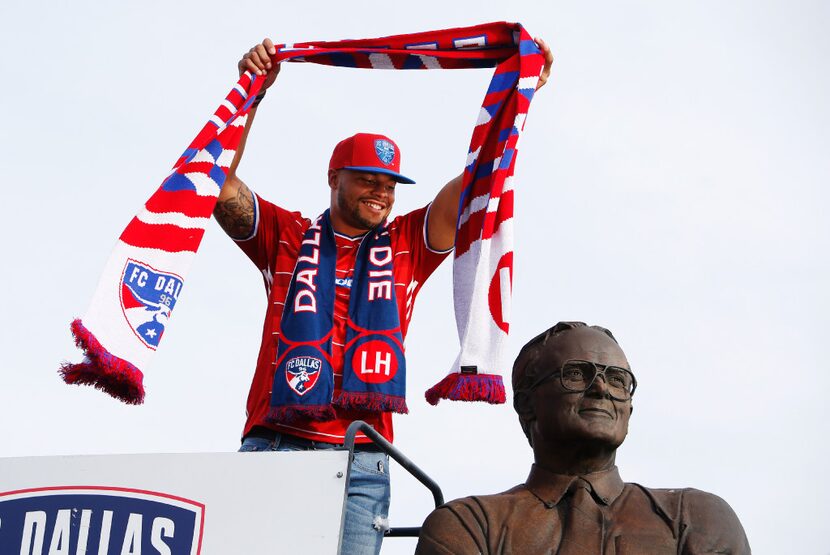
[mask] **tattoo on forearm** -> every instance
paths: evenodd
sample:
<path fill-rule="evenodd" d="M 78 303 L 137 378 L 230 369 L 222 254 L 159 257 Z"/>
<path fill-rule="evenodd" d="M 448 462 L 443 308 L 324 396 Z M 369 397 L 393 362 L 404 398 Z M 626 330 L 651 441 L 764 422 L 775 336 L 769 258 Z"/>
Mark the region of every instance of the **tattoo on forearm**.
<path fill-rule="evenodd" d="M 217 202 L 214 209 L 214 215 L 217 221 L 226 233 L 233 238 L 243 238 L 250 235 L 254 221 L 254 212 L 253 195 L 249 188 L 245 185 L 241 184 L 238 189 L 236 197 L 227 200 Z"/>

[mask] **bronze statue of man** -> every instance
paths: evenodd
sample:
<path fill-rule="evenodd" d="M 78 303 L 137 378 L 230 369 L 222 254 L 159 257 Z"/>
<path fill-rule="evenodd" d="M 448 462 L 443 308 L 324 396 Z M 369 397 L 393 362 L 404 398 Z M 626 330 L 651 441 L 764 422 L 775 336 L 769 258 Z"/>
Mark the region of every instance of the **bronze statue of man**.
<path fill-rule="evenodd" d="M 432 512 L 423 524 L 416 554 L 555 554 L 562 555 L 689 554 L 750 554 L 750 548 L 743 528 L 731 507 L 718 496 L 695 489 L 653 489 L 622 481 L 615 463 L 616 451 L 626 437 L 636 381 L 624 354 L 609 330 L 576 322 L 561 322 L 524 345 L 513 366 L 514 406 L 523 430 L 533 449 L 535 462 L 525 483 L 500 494 L 470 497 L 451 501 Z"/>

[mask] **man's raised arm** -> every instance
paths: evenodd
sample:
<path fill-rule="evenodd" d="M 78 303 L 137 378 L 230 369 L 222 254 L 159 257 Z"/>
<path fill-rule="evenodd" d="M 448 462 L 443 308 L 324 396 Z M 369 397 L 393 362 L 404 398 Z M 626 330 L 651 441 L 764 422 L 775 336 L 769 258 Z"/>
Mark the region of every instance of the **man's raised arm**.
<path fill-rule="evenodd" d="M 452 248 L 455 242 L 456 225 L 458 214 L 458 205 L 462 188 L 463 173 L 447 183 L 439 192 L 435 198 L 430 209 L 428 224 L 428 246 L 434 250 L 443 251 Z M 545 64 L 536 87 L 537 92 L 547 81 L 550 74 L 553 57 L 551 50 L 543 39 L 536 37 L 535 40 L 545 58 Z"/>
<path fill-rule="evenodd" d="M 258 102 L 267 90 L 274 82 L 280 69 L 280 65 L 272 63 L 269 56 L 277 53 L 270 38 L 265 38 L 263 42 L 252 47 L 238 62 L 238 68 L 240 75 L 248 70 L 257 75 L 265 75 L 266 79 L 259 96 L 249 113 L 245 128 L 234 158 L 229 168 L 226 180 L 220 191 L 213 213 L 215 218 L 222 228 L 230 237 L 239 239 L 247 237 L 251 234 L 254 221 L 254 204 L 253 193 L 237 175 L 236 171 L 242 157 L 249 132 L 256 114 Z"/>

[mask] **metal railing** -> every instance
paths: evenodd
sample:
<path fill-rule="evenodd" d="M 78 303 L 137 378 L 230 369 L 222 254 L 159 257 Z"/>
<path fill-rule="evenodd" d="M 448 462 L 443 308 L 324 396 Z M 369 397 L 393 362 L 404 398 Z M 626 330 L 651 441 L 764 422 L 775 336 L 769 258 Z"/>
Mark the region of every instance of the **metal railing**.
<path fill-rule="evenodd" d="M 364 433 L 370 440 L 420 482 L 429 489 L 432 494 L 436 508 L 444 503 L 443 493 L 437 483 L 400 451 L 384 438 L 370 425 L 363 421 L 354 421 L 349 426 L 345 434 L 344 447 L 349 450 L 351 459 L 354 453 L 356 435 L 359 431 Z M 420 526 L 415 527 L 401 527 L 391 528 L 384 533 L 389 537 L 418 537 L 420 530 Z"/>

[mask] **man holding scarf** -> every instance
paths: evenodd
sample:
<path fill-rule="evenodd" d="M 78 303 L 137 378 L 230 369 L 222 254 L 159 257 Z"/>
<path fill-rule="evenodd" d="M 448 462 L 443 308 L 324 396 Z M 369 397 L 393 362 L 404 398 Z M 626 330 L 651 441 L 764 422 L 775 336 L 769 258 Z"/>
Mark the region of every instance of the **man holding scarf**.
<path fill-rule="evenodd" d="M 343 443 L 347 426 L 354 420 L 364 420 L 392 442 L 392 412 L 406 413 L 404 339 L 417 292 L 454 246 L 462 176 L 450 180 L 429 205 L 389 221 L 397 183 L 415 183 L 400 173 L 401 154 L 395 142 L 382 135 L 359 133 L 340 142 L 334 149 L 329 168 L 330 207 L 313 221 L 279 207 L 254 194 L 236 174 L 257 107 L 281 69 L 270 60 L 277 50 L 268 38 L 244 55 L 238 64 L 240 74 L 248 70 L 267 79 L 249 115 L 241 141 L 214 209 L 215 219 L 261 271 L 269 298 L 258 361 L 247 403 L 247 418 L 240 451 L 331 449 Z M 342 548 L 343 553 L 378 553 L 387 523 L 389 500 L 388 456 L 376 449 L 366 436 L 358 434 L 351 474 Z M 547 81 L 553 57 L 547 44 L 537 39 L 546 61 L 536 90 Z"/>

